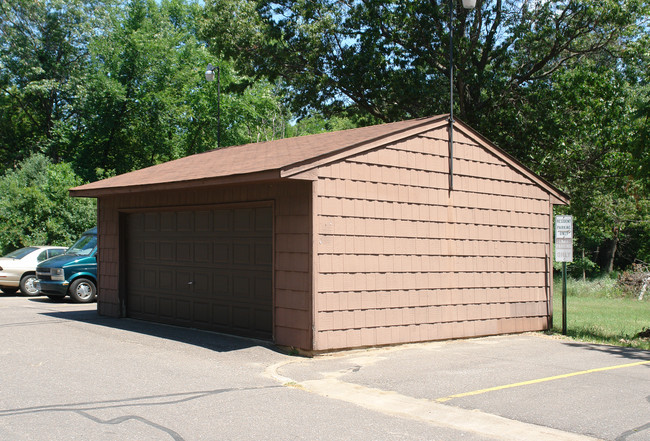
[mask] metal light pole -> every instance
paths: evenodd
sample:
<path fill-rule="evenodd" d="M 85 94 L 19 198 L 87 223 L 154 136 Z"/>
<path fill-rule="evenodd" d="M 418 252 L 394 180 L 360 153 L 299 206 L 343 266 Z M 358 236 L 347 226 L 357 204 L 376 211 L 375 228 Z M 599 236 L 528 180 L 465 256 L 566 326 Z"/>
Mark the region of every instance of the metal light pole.
<path fill-rule="evenodd" d="M 453 14 L 455 7 L 455 0 L 450 0 L 449 3 L 449 60 L 450 98 L 449 134 L 449 151 L 450 155 L 449 164 L 449 170 L 450 174 L 449 181 L 450 191 L 453 190 L 453 143 L 454 119 L 453 115 L 454 107 L 454 84 L 453 61 Z M 462 0 L 463 7 L 466 9 L 473 9 L 476 5 L 476 0 Z"/>
<path fill-rule="evenodd" d="M 220 146 L 221 129 L 220 118 L 220 66 L 214 67 L 210 62 L 206 68 L 205 75 L 206 80 L 210 82 L 215 80 L 215 69 L 216 71 L 218 100 L 217 103 L 217 120 L 218 124 L 217 143 L 217 148 L 221 147 Z"/>

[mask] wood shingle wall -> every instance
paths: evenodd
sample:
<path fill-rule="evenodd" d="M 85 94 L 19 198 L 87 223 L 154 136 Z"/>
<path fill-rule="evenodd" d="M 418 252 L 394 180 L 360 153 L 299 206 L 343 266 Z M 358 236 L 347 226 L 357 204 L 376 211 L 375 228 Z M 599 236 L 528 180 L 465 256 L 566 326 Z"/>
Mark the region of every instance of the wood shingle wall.
<path fill-rule="evenodd" d="M 457 131 L 455 137 L 454 190 L 449 192 L 449 154 L 446 127 L 413 138 L 320 167 L 315 192 L 315 305 L 314 350 L 432 340 L 547 329 L 550 310 L 550 289 L 548 282 L 551 202 L 548 193 L 497 155 Z"/>

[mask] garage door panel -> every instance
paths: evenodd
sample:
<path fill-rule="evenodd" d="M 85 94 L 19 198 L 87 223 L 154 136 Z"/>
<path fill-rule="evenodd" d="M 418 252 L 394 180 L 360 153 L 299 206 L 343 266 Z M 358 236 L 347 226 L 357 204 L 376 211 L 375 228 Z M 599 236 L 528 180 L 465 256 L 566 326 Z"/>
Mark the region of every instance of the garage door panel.
<path fill-rule="evenodd" d="M 245 243 L 235 243 L 233 247 L 233 263 L 243 265 L 251 265 L 251 244 Z"/>
<path fill-rule="evenodd" d="M 260 276 L 253 279 L 254 288 L 253 289 L 254 300 L 259 303 L 263 305 L 271 306 L 272 302 L 270 296 L 269 298 L 268 293 L 272 288 L 272 279 L 267 276 Z"/>
<path fill-rule="evenodd" d="M 212 292 L 212 274 L 208 271 L 195 271 L 192 280 L 193 284 L 192 288 L 194 293 L 195 294 L 202 297 L 209 297 Z"/>
<path fill-rule="evenodd" d="M 251 286 L 250 278 L 246 275 L 242 275 L 234 274 L 232 278 L 233 284 L 232 294 L 238 299 L 249 299 L 251 296 Z"/>
<path fill-rule="evenodd" d="M 225 328 L 230 327 L 230 305 L 224 304 L 212 303 L 212 318 L 213 322 L 216 326 L 220 326 Z"/>
<path fill-rule="evenodd" d="M 174 301 L 170 298 L 161 297 L 156 300 L 158 300 L 159 308 L 157 312 L 160 316 L 169 319 L 173 319 L 175 312 L 174 305 Z M 153 315 L 156 314 L 156 311 L 149 311 L 149 313 Z"/>
<path fill-rule="evenodd" d="M 158 270 L 157 273 L 157 280 L 160 282 L 154 287 L 157 289 L 165 289 L 168 287 L 174 286 L 173 285 L 174 274 L 169 271 L 165 270 Z"/>
<path fill-rule="evenodd" d="M 264 266 L 268 265 L 272 265 L 272 248 L 271 244 L 261 243 L 254 243 L 254 256 L 255 254 L 254 262 L 256 265 L 260 265 Z"/>
<path fill-rule="evenodd" d="M 194 225 L 195 211 L 182 211 L 176 213 L 176 223 L 177 221 L 176 230 L 178 232 L 194 232 Z"/>
<path fill-rule="evenodd" d="M 212 212 L 206 210 L 204 211 L 197 211 L 195 217 L 195 231 L 200 232 L 210 232 L 213 230 L 212 217 Z"/>
<path fill-rule="evenodd" d="M 210 304 L 206 302 L 194 302 L 193 307 L 193 321 L 205 325 L 209 325 L 212 320 Z"/>
<path fill-rule="evenodd" d="M 143 282 L 141 286 L 142 287 L 158 288 L 160 286 L 158 283 L 158 271 L 152 270 L 144 270 L 142 276 L 141 281 Z"/>
<path fill-rule="evenodd" d="M 215 264 L 222 264 L 226 265 L 232 263 L 232 255 L 231 248 L 232 250 L 231 243 L 220 240 L 218 240 L 213 243 L 213 257 L 212 262 Z"/>
<path fill-rule="evenodd" d="M 234 232 L 247 232 L 254 231 L 254 215 L 255 213 L 253 209 L 235 209 L 234 212 Z"/>
<path fill-rule="evenodd" d="M 267 207 L 259 207 L 255 209 L 255 231 L 265 233 L 272 233 L 273 221 L 272 216 L 268 216 L 266 212 Z"/>
<path fill-rule="evenodd" d="M 151 296 L 146 296 L 144 297 L 143 308 L 143 313 L 154 316 L 152 315 L 158 315 L 159 313 L 158 303 L 158 298 Z"/>
<path fill-rule="evenodd" d="M 194 263 L 199 264 L 207 264 L 211 263 L 212 259 L 212 244 L 204 242 L 194 242 L 193 247 L 194 258 L 193 259 Z"/>
<path fill-rule="evenodd" d="M 179 294 L 181 294 L 187 291 L 188 293 L 191 289 L 192 275 L 191 271 L 187 270 L 176 270 L 174 273 L 174 278 L 175 282 L 174 285 Z"/>
<path fill-rule="evenodd" d="M 150 240 L 144 242 L 144 253 L 143 258 L 146 260 L 159 260 L 159 256 L 158 251 L 159 250 L 158 243 Z"/>
<path fill-rule="evenodd" d="M 265 309 L 263 310 L 257 309 L 253 312 L 255 313 L 255 318 L 254 322 L 256 325 L 258 331 L 263 331 L 264 329 L 268 329 L 272 327 L 272 318 L 267 313 Z"/>
<path fill-rule="evenodd" d="M 176 261 L 181 262 L 186 264 L 189 263 L 193 263 L 193 242 L 186 240 L 180 240 L 176 242 Z"/>
<path fill-rule="evenodd" d="M 160 220 L 160 213 L 144 213 L 144 231 L 159 231 L 160 225 L 159 218 Z"/>
<path fill-rule="evenodd" d="M 244 207 L 229 209 L 205 209 L 194 211 L 170 211 L 153 213 L 136 213 L 128 216 L 126 224 L 127 240 L 127 311 L 130 316 L 154 321 L 270 338 L 272 329 L 272 207 Z"/>
<path fill-rule="evenodd" d="M 175 212 L 160 212 L 160 230 L 167 232 L 172 232 L 177 230 L 176 221 L 176 216 Z"/>
<path fill-rule="evenodd" d="M 172 262 L 176 260 L 175 245 L 173 242 L 167 241 L 161 241 L 158 245 L 159 254 L 158 256 L 159 260 L 167 261 Z"/>
<path fill-rule="evenodd" d="M 251 310 L 247 307 L 243 307 L 233 306 L 232 311 L 232 327 L 242 329 L 251 329 L 251 322 L 250 318 Z"/>
<path fill-rule="evenodd" d="M 175 302 L 175 316 L 174 318 L 182 322 L 191 322 L 191 315 L 192 305 L 190 301 L 177 298 Z"/>
<path fill-rule="evenodd" d="M 229 210 L 220 210 L 213 213 L 213 220 L 214 218 L 213 227 L 213 232 L 228 232 L 232 231 L 232 212 Z"/>
<path fill-rule="evenodd" d="M 230 276 L 226 274 L 213 274 L 212 293 L 217 297 L 230 297 L 232 292 L 230 280 Z"/>

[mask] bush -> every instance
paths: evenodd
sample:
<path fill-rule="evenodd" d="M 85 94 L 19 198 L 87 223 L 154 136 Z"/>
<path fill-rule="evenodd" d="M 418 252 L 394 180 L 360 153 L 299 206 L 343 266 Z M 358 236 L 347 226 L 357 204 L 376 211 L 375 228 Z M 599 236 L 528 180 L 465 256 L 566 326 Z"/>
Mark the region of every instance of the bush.
<path fill-rule="evenodd" d="M 617 283 L 618 286 L 629 295 L 641 298 L 641 295 L 647 295 L 650 288 L 650 266 L 642 262 L 638 262 L 633 264 L 631 269 L 623 272 L 618 278 Z"/>
<path fill-rule="evenodd" d="M 3 255 L 13 250 L 30 245 L 70 245 L 82 232 L 96 224 L 96 204 L 94 199 L 74 198 L 69 196 L 68 189 L 79 185 L 83 182 L 73 171 L 69 164 L 64 163 L 54 164 L 42 154 L 35 154 L 20 163 L 15 170 L 9 170 L 0 180 L 0 253 Z"/>

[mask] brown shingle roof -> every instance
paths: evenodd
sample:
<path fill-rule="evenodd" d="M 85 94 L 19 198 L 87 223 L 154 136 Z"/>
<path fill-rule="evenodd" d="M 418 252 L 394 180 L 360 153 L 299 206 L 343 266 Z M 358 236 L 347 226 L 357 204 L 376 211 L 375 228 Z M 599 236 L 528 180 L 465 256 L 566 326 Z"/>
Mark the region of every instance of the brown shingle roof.
<path fill-rule="evenodd" d="M 247 182 L 277 179 L 294 175 L 323 163 L 367 149 L 379 147 L 447 124 L 448 114 L 423 118 L 359 128 L 236 146 L 212 150 L 76 187 L 69 191 L 74 196 L 97 197 L 103 195 L 160 189 L 185 188 L 190 186 L 211 185 L 220 183 Z M 538 176 L 514 158 L 494 145 L 460 121 L 456 120 L 455 125 L 469 134 L 483 146 L 515 167 L 564 203 L 568 203 L 568 196 Z"/>
<path fill-rule="evenodd" d="M 223 177 L 271 171 L 278 171 L 277 178 L 281 169 L 332 154 L 346 149 L 375 141 L 421 127 L 425 130 L 433 124 L 446 120 L 444 116 L 437 116 L 359 128 L 236 146 L 208 151 L 94 182 L 71 189 L 72 195 L 85 196 L 93 196 L 98 193 L 104 193 L 110 189 L 148 186 L 160 184 L 205 180 Z"/>

